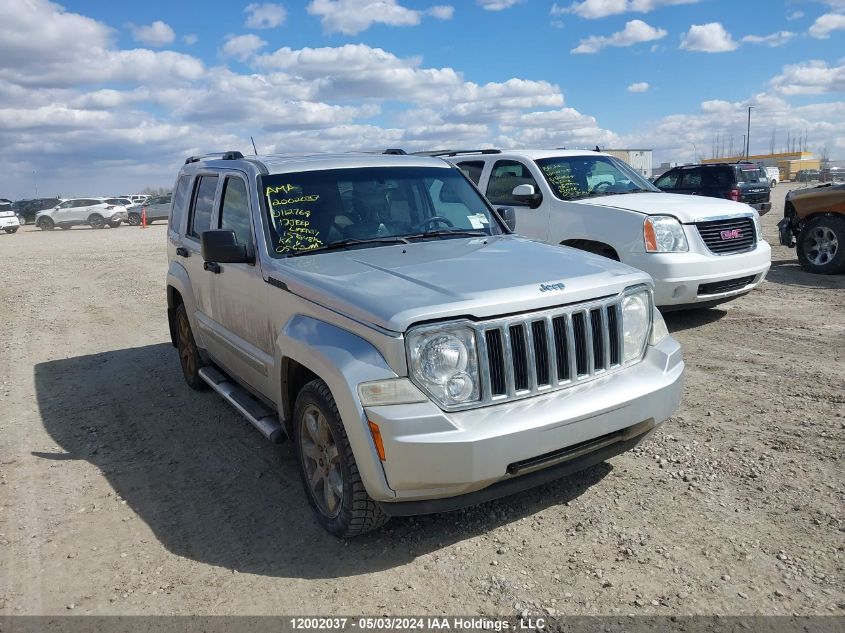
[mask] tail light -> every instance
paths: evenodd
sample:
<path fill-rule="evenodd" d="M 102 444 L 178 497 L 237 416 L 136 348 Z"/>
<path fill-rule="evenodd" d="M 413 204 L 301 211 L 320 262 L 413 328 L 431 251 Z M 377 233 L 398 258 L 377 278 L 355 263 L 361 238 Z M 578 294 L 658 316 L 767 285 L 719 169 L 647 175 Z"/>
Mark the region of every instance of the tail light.
<path fill-rule="evenodd" d="M 728 193 L 728 198 L 734 201 L 740 201 L 741 195 L 741 193 L 739 189 L 731 189 Z"/>

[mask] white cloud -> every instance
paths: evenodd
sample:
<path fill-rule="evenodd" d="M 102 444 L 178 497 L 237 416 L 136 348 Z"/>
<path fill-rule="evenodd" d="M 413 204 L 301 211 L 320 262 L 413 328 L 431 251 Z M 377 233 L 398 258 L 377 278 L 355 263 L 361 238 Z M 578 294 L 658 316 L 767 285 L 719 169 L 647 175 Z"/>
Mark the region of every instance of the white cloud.
<path fill-rule="evenodd" d="M 575 2 L 565 9 L 558 7 L 563 11 L 575 14 L 585 19 L 596 19 L 630 12 L 647 13 L 663 6 L 693 4 L 702 0 L 583 0 L 579 2 Z"/>
<path fill-rule="evenodd" d="M 264 3 L 251 3 L 245 7 L 244 12 L 248 13 L 244 27 L 252 29 L 268 29 L 275 28 L 282 25 L 285 21 L 287 16 L 287 12 L 284 6 L 280 4 Z"/>
<path fill-rule="evenodd" d="M 267 42 L 254 34 L 246 34 L 238 36 L 230 35 L 226 37 L 222 49 L 222 53 L 226 56 L 235 58 L 241 61 L 245 61 L 251 57 L 267 44 Z"/>
<path fill-rule="evenodd" d="M 565 7 L 559 5 L 555 2 L 552 6 L 550 10 L 550 15 L 554 17 L 559 17 L 569 12 Z"/>
<path fill-rule="evenodd" d="M 161 47 L 173 42 L 175 38 L 175 34 L 172 28 L 167 24 L 159 19 L 148 25 L 137 26 L 135 25 L 130 25 L 133 37 L 137 41 L 150 46 Z"/>
<path fill-rule="evenodd" d="M 627 91 L 631 93 L 643 93 L 648 91 L 651 85 L 647 82 L 637 82 L 628 86 Z"/>
<path fill-rule="evenodd" d="M 476 0 L 476 4 L 480 6 L 485 10 L 492 11 L 501 11 L 510 8 L 524 0 Z"/>
<path fill-rule="evenodd" d="M 780 31 L 765 36 L 749 35 L 743 37 L 741 41 L 752 43 L 765 45 L 771 47 L 779 47 L 789 42 L 795 35 L 795 33 L 788 31 Z"/>
<path fill-rule="evenodd" d="M 578 46 L 570 51 L 574 54 L 589 54 L 596 53 L 607 47 L 627 47 L 639 43 L 661 39 L 667 35 L 667 30 L 653 27 L 641 20 L 633 20 L 627 22 L 624 29 L 609 36 L 591 36 L 580 41 Z"/>
<path fill-rule="evenodd" d="M 411 26 L 419 24 L 423 15 L 430 15 L 438 19 L 452 19 L 453 7 L 438 5 L 426 11 L 410 9 L 398 3 L 398 0 L 312 0 L 306 8 L 308 14 L 320 17 L 324 31 L 328 33 L 339 32 L 348 35 L 355 35 L 370 28 L 374 24 L 384 24 L 394 26 Z"/>
<path fill-rule="evenodd" d="M 191 46 L 197 43 L 199 37 L 195 34 L 186 34 L 181 38 L 186 45 Z"/>
<path fill-rule="evenodd" d="M 841 91 L 845 90 L 845 60 L 841 61 L 839 66 L 829 66 L 826 62 L 819 60 L 812 60 L 804 63 L 787 65 L 783 68 L 782 72 L 770 81 L 770 85 L 778 92 L 785 95 L 820 94 Z"/>
<path fill-rule="evenodd" d="M 711 53 L 733 51 L 738 47 L 738 44 L 726 30 L 721 23 L 715 22 L 699 25 L 692 25 L 688 31 L 682 37 L 681 48 L 686 50 Z"/>
<path fill-rule="evenodd" d="M 792 21 L 797 20 L 801 18 L 805 15 L 803 11 L 798 10 L 792 12 L 787 15 L 787 19 L 788 21 Z"/>
<path fill-rule="evenodd" d="M 845 30 L 845 14 L 833 13 L 829 13 L 823 15 L 818 18 L 809 29 L 809 35 L 814 38 L 821 39 L 828 39 L 831 32 L 838 30 Z"/>

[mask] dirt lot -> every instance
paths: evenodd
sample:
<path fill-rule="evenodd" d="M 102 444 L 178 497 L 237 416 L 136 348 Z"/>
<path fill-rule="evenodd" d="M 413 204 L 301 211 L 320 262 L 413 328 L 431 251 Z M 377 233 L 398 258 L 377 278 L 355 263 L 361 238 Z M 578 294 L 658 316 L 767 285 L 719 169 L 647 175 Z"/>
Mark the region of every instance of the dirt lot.
<path fill-rule="evenodd" d="M 289 445 L 271 446 L 216 395 L 189 391 L 181 377 L 176 353 L 169 344 L 165 314 L 165 227 L 39 232 L 30 225 L 14 235 L 0 235 L 0 265 L 4 278 L 0 304 L 0 614 L 275 614 L 310 613 L 379 614 L 649 613 L 662 614 L 842 614 L 845 607 L 845 479 L 841 462 L 845 422 L 845 277 L 812 276 L 799 270 L 793 251 L 777 246 L 776 231 L 786 186 L 774 190 L 775 209 L 764 218 L 765 233 L 774 248 L 772 272 L 761 289 L 722 308 L 670 315 L 668 325 L 684 346 L 687 369 L 685 394 L 679 413 L 644 447 L 560 483 L 459 513 L 393 521 L 379 533 L 348 542 L 337 541 L 318 528 L 308 512 Z"/>

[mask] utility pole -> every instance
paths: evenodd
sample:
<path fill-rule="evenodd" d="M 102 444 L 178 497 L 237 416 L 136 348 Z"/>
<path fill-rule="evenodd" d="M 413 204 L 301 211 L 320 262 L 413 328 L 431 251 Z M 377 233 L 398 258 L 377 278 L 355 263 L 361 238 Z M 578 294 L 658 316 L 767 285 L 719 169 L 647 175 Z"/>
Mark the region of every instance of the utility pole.
<path fill-rule="evenodd" d="M 750 153 L 750 133 L 751 115 L 751 111 L 753 106 L 748 106 L 748 114 L 747 127 L 745 155 L 746 160 L 748 160 Z"/>

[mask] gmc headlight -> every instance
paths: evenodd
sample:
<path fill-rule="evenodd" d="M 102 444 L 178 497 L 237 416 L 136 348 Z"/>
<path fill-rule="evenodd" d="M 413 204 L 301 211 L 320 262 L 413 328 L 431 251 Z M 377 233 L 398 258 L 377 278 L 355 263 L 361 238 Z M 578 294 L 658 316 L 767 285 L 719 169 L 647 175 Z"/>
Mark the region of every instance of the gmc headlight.
<path fill-rule="evenodd" d="M 480 400 L 480 383 L 474 331 L 466 326 L 454 325 L 428 326 L 409 331 L 407 338 L 410 376 L 416 384 L 440 404 L 449 407 L 471 403 Z"/>
<path fill-rule="evenodd" d="M 650 335 L 653 315 L 650 292 L 646 289 L 631 291 L 622 298 L 622 319 L 624 352 L 622 361 L 626 364 L 640 360 L 644 353 L 646 343 Z"/>
<path fill-rule="evenodd" d="M 645 219 L 643 231 L 646 253 L 686 252 L 689 250 L 688 244 L 682 224 L 675 218 L 670 216 L 650 216 Z"/>
<path fill-rule="evenodd" d="M 760 217 L 758 213 L 755 213 L 753 217 L 754 224 L 757 236 L 757 240 L 759 241 L 763 240 L 762 227 Z"/>

